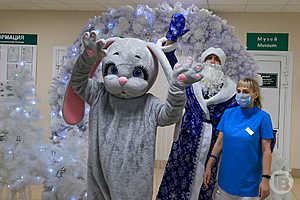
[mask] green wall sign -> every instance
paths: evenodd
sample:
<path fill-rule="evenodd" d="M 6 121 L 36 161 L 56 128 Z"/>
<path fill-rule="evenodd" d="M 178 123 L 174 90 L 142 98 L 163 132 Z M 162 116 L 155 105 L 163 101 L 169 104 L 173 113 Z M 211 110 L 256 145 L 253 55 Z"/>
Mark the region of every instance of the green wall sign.
<path fill-rule="evenodd" d="M 258 73 L 261 75 L 263 82 L 262 86 L 260 87 L 265 88 L 278 88 L 278 73 Z"/>
<path fill-rule="evenodd" d="M 247 50 L 254 50 L 273 51 L 288 51 L 288 33 L 247 33 Z"/>
<path fill-rule="evenodd" d="M 18 45 L 16 44 L 25 45 L 37 45 L 37 35 L 35 34 L 16 34 L 0 33 L 0 44 L 13 44 Z"/>

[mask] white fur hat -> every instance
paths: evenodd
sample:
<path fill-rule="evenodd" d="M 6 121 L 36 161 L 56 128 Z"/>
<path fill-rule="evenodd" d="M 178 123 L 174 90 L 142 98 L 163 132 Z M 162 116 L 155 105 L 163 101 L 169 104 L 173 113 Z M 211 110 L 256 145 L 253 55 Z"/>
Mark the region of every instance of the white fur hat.
<path fill-rule="evenodd" d="M 203 52 L 201 56 L 201 60 L 199 61 L 204 62 L 206 57 L 213 54 L 217 56 L 218 56 L 219 60 L 220 58 L 221 64 L 222 65 L 224 65 L 225 64 L 226 56 L 224 52 L 221 48 L 217 48 L 211 47 L 209 48 Z"/>

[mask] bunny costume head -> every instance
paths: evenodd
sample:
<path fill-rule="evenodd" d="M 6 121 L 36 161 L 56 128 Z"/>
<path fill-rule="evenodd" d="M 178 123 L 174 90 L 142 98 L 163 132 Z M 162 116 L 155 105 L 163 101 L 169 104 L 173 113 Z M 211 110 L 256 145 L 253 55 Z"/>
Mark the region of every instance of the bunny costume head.
<path fill-rule="evenodd" d="M 113 41 L 107 49 L 106 54 L 102 61 L 102 71 L 106 90 L 113 95 L 122 98 L 132 98 L 140 96 L 145 94 L 151 87 L 154 83 L 156 79 L 158 72 L 158 65 L 156 57 L 152 54 L 151 49 L 147 47 L 147 43 L 141 40 L 136 39 L 132 38 L 128 39 L 119 38 Z"/>
<path fill-rule="evenodd" d="M 167 59 L 164 55 L 161 49 L 154 44 L 133 38 L 112 38 L 104 41 L 104 50 L 105 56 L 98 60 L 91 71 L 89 77 L 91 78 L 96 70 L 100 62 L 102 63 L 102 71 L 105 89 L 112 95 L 119 98 L 126 99 L 136 98 L 145 94 L 151 88 L 155 81 L 158 73 L 158 61 L 160 62 L 167 78 L 169 81 L 169 76 L 172 72 L 172 69 Z M 72 124 L 77 124 L 84 118 L 84 102 L 73 90 L 71 84 L 67 87 L 63 111 L 64 117 L 67 123 Z"/>

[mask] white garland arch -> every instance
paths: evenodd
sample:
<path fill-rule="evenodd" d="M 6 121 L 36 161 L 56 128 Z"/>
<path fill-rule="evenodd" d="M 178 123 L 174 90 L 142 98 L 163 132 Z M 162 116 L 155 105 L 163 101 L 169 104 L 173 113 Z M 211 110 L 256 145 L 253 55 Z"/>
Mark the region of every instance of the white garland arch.
<path fill-rule="evenodd" d="M 108 38 L 118 36 L 139 38 L 147 41 L 156 42 L 159 38 L 164 37 L 168 29 L 171 17 L 175 13 L 182 13 L 186 18 L 186 29 L 191 30 L 178 40 L 178 48 L 176 52 L 178 57 L 183 57 L 187 55 L 192 55 L 193 59 L 198 63 L 201 54 L 204 50 L 210 47 L 219 47 L 223 49 L 227 56 L 227 60 L 224 69 L 224 73 L 236 81 L 244 77 L 255 77 L 257 67 L 254 60 L 247 52 L 245 48 L 233 33 L 233 27 L 229 26 L 226 21 L 215 15 L 210 11 L 198 7 L 194 5 L 185 7 L 179 2 L 172 3 L 162 2 L 159 7 L 151 8 L 146 5 L 140 5 L 135 8 L 128 6 L 123 6 L 118 9 L 111 9 L 99 16 L 92 18 L 79 34 L 78 37 L 68 51 L 68 56 L 60 73 L 61 79 L 53 79 L 52 83 L 49 90 L 49 102 L 51 109 L 51 129 L 50 144 L 47 151 L 51 156 L 45 157 L 44 162 L 46 167 L 45 174 L 46 180 L 44 184 L 45 188 L 43 195 L 43 200 L 52 199 L 72 199 L 85 198 L 86 173 L 87 135 L 87 115 L 89 110 L 87 107 L 85 118 L 79 125 L 73 126 L 67 125 L 64 121 L 61 114 L 64 94 L 75 62 L 78 56 L 83 50 L 81 39 L 84 33 L 95 29 L 98 33 L 98 38 Z M 101 78 L 96 73 L 95 78 Z"/>

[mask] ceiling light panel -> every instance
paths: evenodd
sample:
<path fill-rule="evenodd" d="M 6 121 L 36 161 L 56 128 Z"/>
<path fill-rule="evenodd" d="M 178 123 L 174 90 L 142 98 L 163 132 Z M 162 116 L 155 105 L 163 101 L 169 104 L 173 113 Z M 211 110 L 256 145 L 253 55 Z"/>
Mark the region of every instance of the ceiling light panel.
<path fill-rule="evenodd" d="M 222 5 L 243 5 L 247 3 L 247 0 L 209 0 L 209 4 L 212 5 L 212 4 L 219 5 L 219 4 Z"/>

